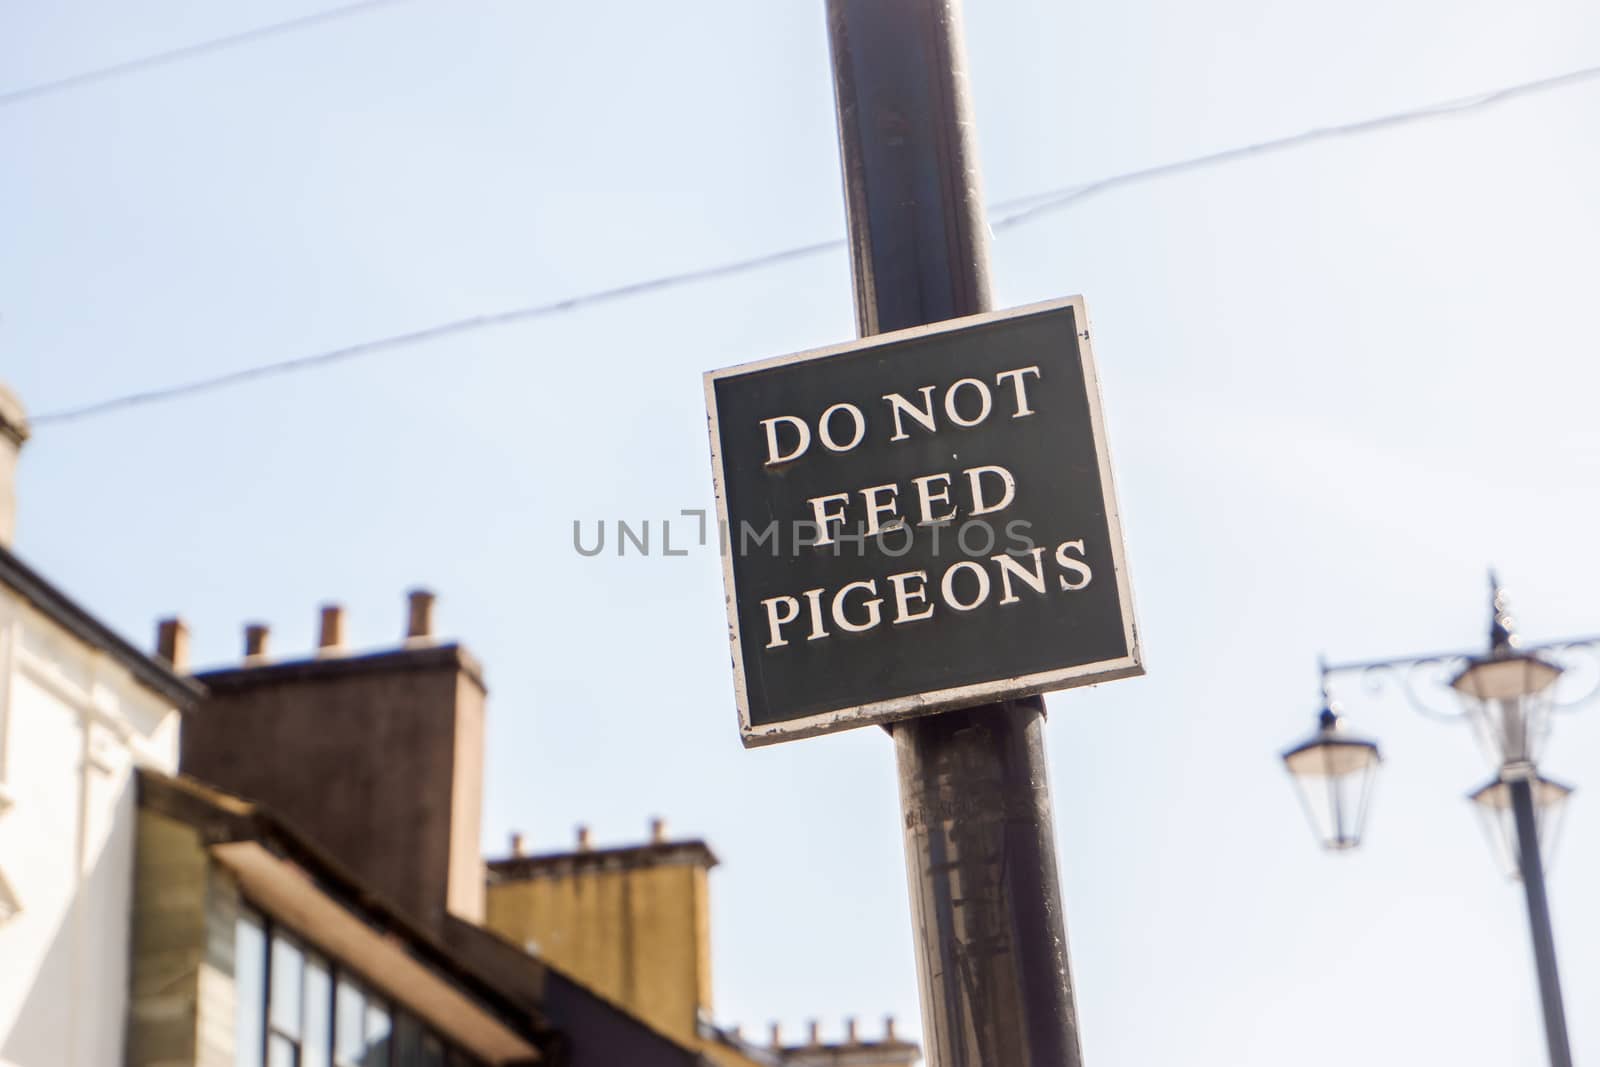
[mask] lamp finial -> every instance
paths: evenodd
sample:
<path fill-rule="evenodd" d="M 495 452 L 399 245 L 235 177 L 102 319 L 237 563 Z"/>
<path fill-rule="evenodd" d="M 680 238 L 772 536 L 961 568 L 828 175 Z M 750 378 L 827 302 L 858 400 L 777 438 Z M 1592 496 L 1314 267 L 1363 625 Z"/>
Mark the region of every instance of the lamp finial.
<path fill-rule="evenodd" d="M 1515 621 L 1510 612 L 1509 598 L 1500 583 L 1496 573 L 1491 567 L 1489 577 L 1491 596 L 1491 622 L 1489 636 L 1491 654 L 1500 655 L 1508 653 L 1517 646 L 1518 640 L 1515 631 Z"/>
<path fill-rule="evenodd" d="M 1322 703 L 1318 719 L 1320 728 L 1326 731 L 1336 730 L 1340 723 L 1340 707 L 1334 700 L 1330 689 L 1328 664 L 1325 655 L 1318 655 L 1319 679 Z"/>

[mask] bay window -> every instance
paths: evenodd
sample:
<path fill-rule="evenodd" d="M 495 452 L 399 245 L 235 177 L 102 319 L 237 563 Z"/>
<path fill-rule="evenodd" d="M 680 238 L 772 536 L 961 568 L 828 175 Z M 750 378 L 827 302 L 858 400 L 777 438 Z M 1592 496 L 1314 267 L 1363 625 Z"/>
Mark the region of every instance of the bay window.
<path fill-rule="evenodd" d="M 484 1067 L 391 1001 L 342 964 L 321 955 L 252 908 L 243 908 L 235 926 L 235 1067 L 447 1067 Z"/>

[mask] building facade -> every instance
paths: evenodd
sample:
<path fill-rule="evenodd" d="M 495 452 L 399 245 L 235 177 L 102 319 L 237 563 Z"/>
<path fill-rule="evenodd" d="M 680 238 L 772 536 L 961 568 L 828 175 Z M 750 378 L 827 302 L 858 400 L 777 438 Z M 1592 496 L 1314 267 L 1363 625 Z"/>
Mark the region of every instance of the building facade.
<path fill-rule="evenodd" d="M 207 693 L 183 732 L 180 766 L 183 777 L 260 804 L 317 850 L 348 870 L 370 898 L 407 917 L 431 940 L 559 1036 L 559 1062 L 570 1067 L 703 1067 L 697 1043 L 683 1041 L 540 956 L 483 926 L 486 873 L 480 842 L 486 686 L 481 665 L 462 645 L 436 640 L 431 623 L 432 595 L 418 589 L 409 596 L 402 639 L 393 647 L 356 653 L 342 646 L 343 614 L 336 606 L 323 607 L 317 648 L 305 655 L 274 658 L 263 626 L 248 627 L 243 661 L 194 676 Z"/>
<path fill-rule="evenodd" d="M 0 1065 L 7 1067 L 104 1067 L 121 1063 L 128 998 L 130 922 L 136 835 L 135 773 L 139 767 L 176 771 L 181 716 L 199 701 L 200 688 L 118 637 L 14 555 L 10 548 L 15 511 L 13 477 L 18 451 L 27 436 L 26 421 L 13 395 L 0 386 Z"/>
<path fill-rule="evenodd" d="M 557 854 L 507 857 L 488 863 L 487 927 L 526 950 L 577 977 L 598 992 L 684 1044 L 701 1045 L 703 1021 L 712 1018 L 709 873 L 718 861 L 704 841 L 668 841 L 662 821 L 655 822 L 649 843 L 625 848 L 591 849 L 585 831 L 578 850 Z"/>
<path fill-rule="evenodd" d="M 547 1023 L 569 1038 L 571 1063 L 636 1067 L 679 1062 L 728 1067 L 768 1067 L 790 1063 L 908 1067 L 919 1060 L 919 1047 L 892 1034 L 825 1044 L 815 1037 L 795 1045 L 749 1043 L 736 1028 L 716 1026 L 712 1000 L 710 874 L 718 860 L 703 840 L 671 840 L 658 820 L 644 844 L 595 850 L 584 835 L 572 852 L 484 860 L 480 851 L 482 774 L 487 691 L 482 666 L 463 646 L 434 638 L 429 593 L 411 593 L 403 639 L 394 647 L 356 653 L 342 647 L 343 616 L 336 606 L 323 607 L 318 647 L 305 655 L 273 658 L 262 626 L 248 628 L 243 662 L 196 675 L 208 695 L 183 731 L 182 774 L 250 799 L 278 814 L 472 963 L 492 972 L 504 988 L 520 990 Z"/>
<path fill-rule="evenodd" d="M 758 1046 L 712 1021 L 709 874 L 718 861 L 704 841 L 670 841 L 659 821 L 643 845 L 529 858 L 519 853 L 486 865 L 480 847 L 486 692 L 481 665 L 461 646 L 433 638 L 430 593 L 410 594 L 402 637 L 394 647 L 355 654 L 344 647 L 341 609 L 323 607 L 318 648 L 303 656 L 273 659 L 265 626 L 247 626 L 244 661 L 224 670 L 187 674 L 187 631 L 178 619 L 162 621 L 150 656 L 119 637 L 12 554 L 15 464 L 28 429 L 20 404 L 0 385 L 0 1067 L 868 1067 L 911 1067 L 918 1048 L 895 1038 L 844 1043 Z"/>
<path fill-rule="evenodd" d="M 824 1042 L 815 1023 L 801 1042 L 787 1043 L 776 1025 L 765 1042 L 747 1039 L 741 1027 L 717 1025 L 712 998 L 709 874 L 719 861 L 705 841 L 669 838 L 663 820 L 655 819 L 646 842 L 622 847 L 594 848 L 582 828 L 574 851 L 526 856 L 515 839 L 511 855 L 489 861 L 485 924 L 493 931 L 560 969 L 721 1067 L 911 1067 L 920 1061 L 920 1046 L 896 1035 L 893 1018 L 886 1020 L 883 1034 L 867 1037 L 848 1019 L 843 1041 Z"/>
<path fill-rule="evenodd" d="M 410 917 L 375 897 L 371 890 L 279 818 L 250 803 L 183 778 L 145 771 L 139 774 L 138 826 L 126 1064 L 131 1067 L 510 1067 L 564 1062 L 562 1040 L 532 1007 L 509 995 Z"/>
<path fill-rule="evenodd" d="M 205 702 L 206 690 L 184 674 L 186 630 L 174 619 L 160 625 L 155 655 L 147 655 L 119 637 L 15 555 L 10 547 L 15 520 L 14 473 L 28 427 L 15 397 L 0 385 L 0 1067 L 512 1067 L 566 1063 L 562 1035 L 546 1025 L 533 1002 L 502 987 L 282 820 L 244 800 L 178 777 L 182 720 Z M 438 888 L 400 872 L 393 885 L 422 897 Z"/>

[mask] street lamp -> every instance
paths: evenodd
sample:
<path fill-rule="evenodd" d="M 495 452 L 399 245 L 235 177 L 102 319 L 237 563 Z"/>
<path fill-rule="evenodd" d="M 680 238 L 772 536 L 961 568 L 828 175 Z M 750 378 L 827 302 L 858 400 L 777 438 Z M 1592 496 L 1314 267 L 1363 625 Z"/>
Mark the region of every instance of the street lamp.
<path fill-rule="evenodd" d="M 1502 866 L 1512 879 L 1520 879 L 1520 867 L 1517 824 L 1512 785 L 1518 770 L 1504 768 L 1491 780 L 1468 795 L 1476 807 Z M 1537 837 L 1541 856 L 1547 856 L 1553 847 L 1557 826 L 1566 800 L 1573 791 L 1571 787 L 1533 772 L 1528 779 L 1532 788 Z"/>
<path fill-rule="evenodd" d="M 1555 684 L 1565 670 L 1554 658 L 1573 650 L 1600 651 L 1600 637 L 1572 639 L 1525 649 L 1516 637 L 1505 594 L 1491 572 L 1492 617 L 1488 652 L 1483 655 L 1456 653 L 1321 666 L 1323 704 L 1313 736 L 1282 755 L 1323 847 L 1340 852 L 1359 845 L 1373 782 L 1381 757 L 1376 743 L 1345 733 L 1337 705 L 1328 696 L 1331 679 L 1357 673 L 1370 683 L 1396 678 L 1416 708 L 1434 717 L 1469 720 L 1496 767 L 1495 777 L 1470 795 L 1507 870 L 1522 882 L 1526 898 L 1551 1067 L 1572 1067 L 1544 878 L 1543 850 L 1553 843 L 1555 825 L 1572 788 L 1540 775 L 1537 763 L 1556 703 Z M 1421 698 L 1416 684 L 1419 674 L 1443 670 L 1461 708 L 1455 715 L 1442 715 Z"/>
<path fill-rule="evenodd" d="M 1359 845 L 1377 769 L 1382 760 L 1376 743 L 1345 733 L 1337 707 L 1326 694 L 1315 733 L 1307 740 L 1283 753 L 1283 759 L 1299 791 L 1302 803 L 1318 837 L 1328 850 L 1347 850 Z"/>

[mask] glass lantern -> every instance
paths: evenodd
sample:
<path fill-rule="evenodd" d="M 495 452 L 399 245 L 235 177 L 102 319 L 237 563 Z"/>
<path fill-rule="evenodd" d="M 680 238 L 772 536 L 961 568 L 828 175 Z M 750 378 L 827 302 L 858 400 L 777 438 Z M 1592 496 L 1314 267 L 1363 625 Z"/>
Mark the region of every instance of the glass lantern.
<path fill-rule="evenodd" d="M 1515 763 L 1537 760 L 1542 740 L 1547 732 L 1553 686 L 1562 673 L 1562 667 L 1534 655 L 1512 652 L 1501 652 L 1484 658 L 1472 660 L 1450 683 L 1460 696 L 1486 749 L 1496 762 Z"/>
<path fill-rule="evenodd" d="M 1504 768 L 1494 779 L 1468 795 L 1480 817 L 1502 869 L 1514 880 L 1521 879 L 1519 842 L 1513 798 L 1513 782 L 1527 780 L 1531 787 L 1536 833 L 1544 866 L 1548 867 L 1549 857 L 1558 836 L 1560 821 L 1568 798 L 1574 790 L 1568 785 L 1546 778 L 1525 766 Z"/>
<path fill-rule="evenodd" d="M 1317 731 L 1307 740 L 1283 753 L 1283 758 L 1320 842 L 1327 850 L 1340 851 L 1352 849 L 1360 843 L 1371 793 L 1381 758 L 1377 743 L 1345 733 L 1338 713 L 1330 704 L 1320 712 Z"/>

